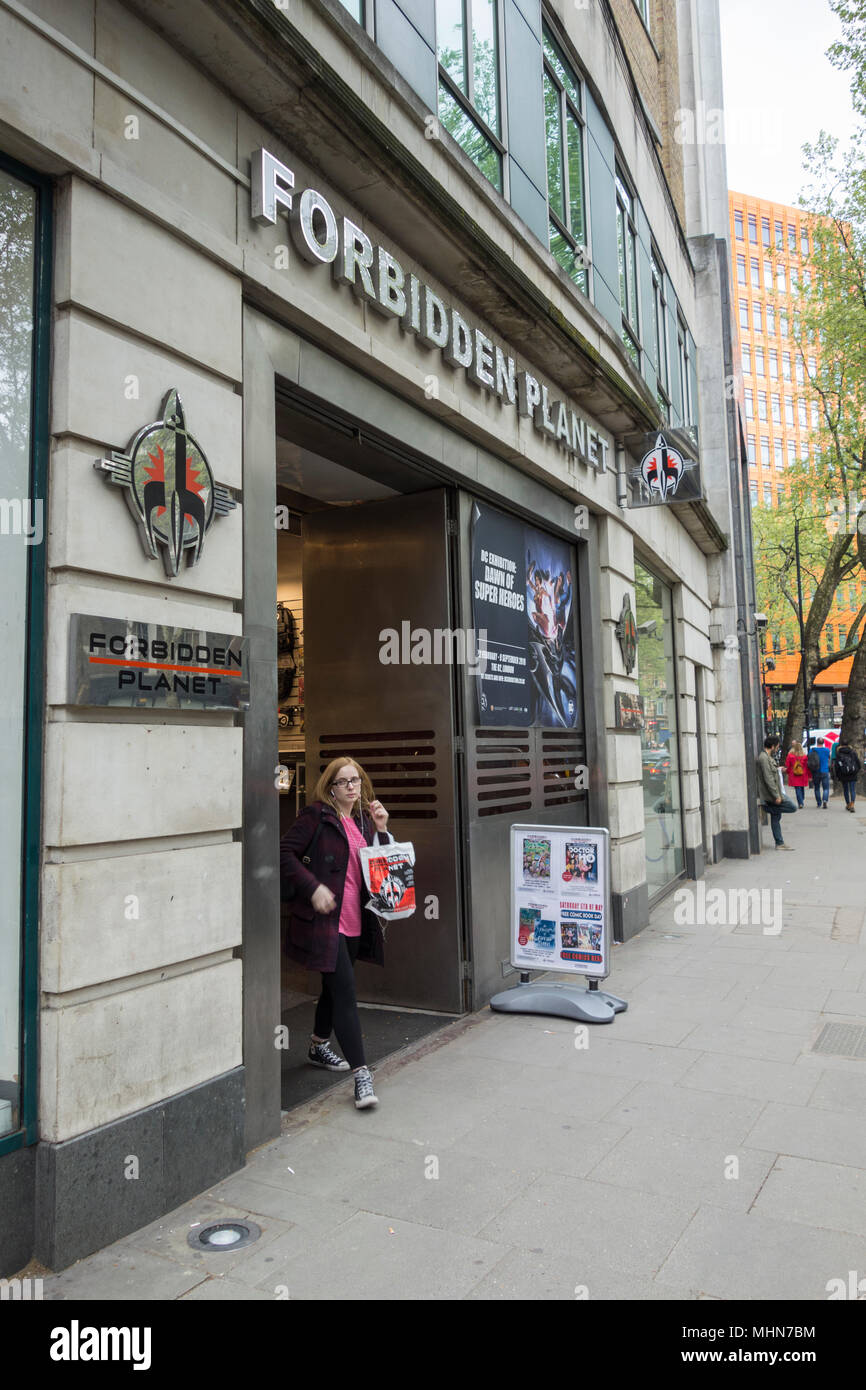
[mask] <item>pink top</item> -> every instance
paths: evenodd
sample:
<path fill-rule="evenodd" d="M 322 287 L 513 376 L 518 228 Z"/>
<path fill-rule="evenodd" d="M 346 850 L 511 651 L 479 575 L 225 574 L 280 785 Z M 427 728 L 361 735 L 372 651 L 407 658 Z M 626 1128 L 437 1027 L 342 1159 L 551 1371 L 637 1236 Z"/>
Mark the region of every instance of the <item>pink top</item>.
<path fill-rule="evenodd" d="M 361 936 L 361 894 L 363 886 L 363 879 L 358 852 L 359 848 L 365 845 L 366 841 L 353 818 L 350 816 L 341 818 L 341 824 L 349 842 L 349 854 L 338 929 L 339 933 L 349 937 Z"/>

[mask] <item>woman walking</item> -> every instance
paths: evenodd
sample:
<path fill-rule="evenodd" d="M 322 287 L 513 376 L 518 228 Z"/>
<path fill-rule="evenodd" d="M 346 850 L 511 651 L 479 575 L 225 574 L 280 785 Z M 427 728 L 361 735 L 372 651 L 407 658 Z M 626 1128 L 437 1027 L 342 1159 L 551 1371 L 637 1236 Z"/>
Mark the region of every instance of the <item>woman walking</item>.
<path fill-rule="evenodd" d="M 811 782 L 811 775 L 808 769 L 805 751 L 800 743 L 794 742 L 791 746 L 786 759 L 786 769 L 788 785 L 795 790 L 798 808 L 803 809 L 805 802 L 805 787 Z"/>
<path fill-rule="evenodd" d="M 839 742 L 834 747 L 832 758 L 832 769 L 836 778 L 841 782 L 845 801 L 846 810 L 853 813 L 855 809 L 856 786 L 857 780 L 862 764 L 854 749 L 850 745 Z"/>
<path fill-rule="evenodd" d="M 388 813 L 374 796 L 368 776 L 354 759 L 345 757 L 332 760 L 317 781 L 311 800 L 281 840 L 280 861 L 282 882 L 295 888 L 288 906 L 288 953 L 308 969 L 322 972 L 322 984 L 307 1061 L 331 1071 L 354 1071 L 355 1107 L 364 1108 L 378 1104 L 365 1056 L 355 991 L 354 964 L 356 959 L 384 965 L 383 932 L 378 918 L 362 906 L 364 884 L 358 850 L 373 843 L 375 833 L 387 834 Z M 347 1061 L 328 1046 L 332 1029 Z"/>

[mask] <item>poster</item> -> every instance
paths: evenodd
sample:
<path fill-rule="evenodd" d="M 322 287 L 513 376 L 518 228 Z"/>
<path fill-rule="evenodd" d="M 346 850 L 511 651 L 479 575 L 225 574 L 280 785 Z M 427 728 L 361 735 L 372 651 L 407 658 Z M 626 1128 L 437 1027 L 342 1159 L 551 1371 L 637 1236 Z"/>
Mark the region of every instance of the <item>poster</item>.
<path fill-rule="evenodd" d="M 575 594 L 570 545 L 482 503 L 472 504 L 472 586 L 473 624 L 476 634 L 486 633 L 486 644 L 480 643 L 485 666 L 478 678 L 479 722 L 482 726 L 577 728 L 580 721 L 575 643 Z"/>
<path fill-rule="evenodd" d="M 522 970 L 546 970 L 603 978 L 609 973 L 610 914 L 609 909 L 609 833 L 605 828 L 565 827 L 537 827 L 516 825 L 511 827 L 511 849 L 512 965 Z"/>

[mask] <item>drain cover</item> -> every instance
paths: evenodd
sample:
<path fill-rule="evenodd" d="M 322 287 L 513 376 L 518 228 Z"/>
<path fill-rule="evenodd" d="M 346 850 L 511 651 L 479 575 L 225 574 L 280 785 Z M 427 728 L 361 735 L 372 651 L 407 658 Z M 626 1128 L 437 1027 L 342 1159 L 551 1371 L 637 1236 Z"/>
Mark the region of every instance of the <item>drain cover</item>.
<path fill-rule="evenodd" d="M 812 1049 L 814 1053 L 832 1054 L 857 1059 L 866 1059 L 866 1027 L 858 1025 L 828 1023 L 824 1027 Z"/>

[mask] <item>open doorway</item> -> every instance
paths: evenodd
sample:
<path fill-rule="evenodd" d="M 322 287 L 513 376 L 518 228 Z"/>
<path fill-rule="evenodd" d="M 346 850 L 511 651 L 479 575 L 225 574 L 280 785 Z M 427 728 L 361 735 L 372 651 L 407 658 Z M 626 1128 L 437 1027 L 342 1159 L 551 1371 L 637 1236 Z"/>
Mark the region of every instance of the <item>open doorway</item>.
<path fill-rule="evenodd" d="M 463 1008 L 463 933 L 460 910 L 458 813 L 455 768 L 455 673 L 450 665 L 383 661 L 383 633 L 451 628 L 453 567 L 449 493 L 414 463 L 401 459 L 358 431 L 341 430 L 278 397 L 276 439 L 278 694 L 281 835 L 303 808 L 322 770 L 334 756 L 351 756 L 364 766 L 390 815 L 389 830 L 415 845 L 417 910 L 413 917 L 387 926 L 385 969 L 359 964 L 355 970 L 368 1058 L 373 1063 L 445 1023 Z M 321 979 L 290 960 L 283 945 L 281 956 L 282 1021 L 289 1029 L 290 1048 L 283 1055 L 282 1106 L 287 1110 L 338 1079 L 303 1064 Z"/>

